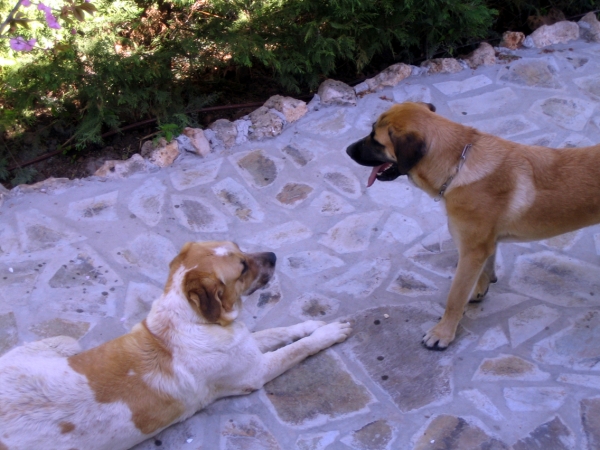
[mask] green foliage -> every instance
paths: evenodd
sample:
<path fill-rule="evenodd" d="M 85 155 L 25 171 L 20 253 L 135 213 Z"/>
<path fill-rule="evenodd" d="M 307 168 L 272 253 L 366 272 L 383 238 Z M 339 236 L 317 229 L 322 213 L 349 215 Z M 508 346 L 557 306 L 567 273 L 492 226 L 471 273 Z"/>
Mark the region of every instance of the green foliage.
<path fill-rule="evenodd" d="M 181 121 L 178 123 L 168 123 L 162 124 L 158 126 L 159 132 L 157 138 L 164 137 L 168 143 L 174 138 L 180 135 L 185 127 L 188 123 L 187 116 L 183 115 L 177 115 L 173 117 Z"/>
<path fill-rule="evenodd" d="M 60 142 L 72 144 L 78 149 L 102 142 L 102 134 L 123 125 L 152 118 L 158 120 L 160 133 L 171 139 L 182 127 L 194 122 L 193 112 L 217 97 L 212 88 L 217 80 L 236 77 L 244 70 L 252 76 L 257 73 L 287 89 L 298 91 L 315 88 L 325 77 L 336 76 L 349 80 L 365 71 L 372 73 L 379 67 L 368 67 L 378 61 L 388 65 L 396 61 L 415 62 L 438 55 L 453 55 L 463 46 L 494 35 L 495 18 L 516 17 L 513 21 L 521 26 L 526 23 L 528 15 L 543 14 L 554 6 L 571 15 L 595 9 L 598 0 L 331 0 L 94 0 L 95 12 L 85 2 L 73 1 L 74 9 L 61 30 L 53 30 L 22 18 L 43 18 L 43 13 L 31 7 L 15 22 L 13 32 L 27 39 L 35 37 L 44 49 L 21 54 L 11 50 L 6 39 L 0 39 L 0 138 L 12 142 L 10 158 L 0 146 L 0 179 L 6 178 L 6 161 L 21 160 L 36 149 L 45 150 L 43 144 L 15 150 L 23 133 L 50 121 L 64 131 Z M 13 7 L 16 0 L 0 0 L 0 22 Z M 46 0 L 55 8 L 64 4 L 64 0 Z M 24 180 L 31 172 L 24 172 L 18 176 Z"/>
<path fill-rule="evenodd" d="M 409 59 L 422 56 L 429 56 L 441 49 L 450 51 L 456 46 L 471 40 L 485 37 L 492 24 L 495 11 L 487 7 L 483 0 L 343 0 L 330 1 L 314 0 L 278 0 L 238 1 L 219 0 L 211 2 L 210 12 L 215 16 L 194 29 L 197 37 L 204 36 L 225 54 L 229 55 L 234 64 L 250 67 L 257 63 L 271 68 L 281 84 L 287 88 L 298 90 L 300 86 L 315 87 L 324 77 L 332 74 L 341 63 L 350 62 L 356 72 L 362 70 L 376 55 L 387 52 Z"/>

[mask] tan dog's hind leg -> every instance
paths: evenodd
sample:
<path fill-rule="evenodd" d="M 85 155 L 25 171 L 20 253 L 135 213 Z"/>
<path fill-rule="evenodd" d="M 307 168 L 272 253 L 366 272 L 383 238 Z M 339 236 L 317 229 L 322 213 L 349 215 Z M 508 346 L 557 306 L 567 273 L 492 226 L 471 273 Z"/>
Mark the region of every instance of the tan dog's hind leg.
<path fill-rule="evenodd" d="M 423 339 L 423 344 L 430 349 L 443 350 L 454 340 L 458 324 L 464 313 L 464 309 L 474 290 L 477 281 L 480 277 L 486 261 L 494 254 L 494 244 L 485 244 L 473 245 L 474 240 L 462 239 L 459 250 L 459 260 L 457 270 L 451 286 L 444 314 L 439 323 L 426 333 Z"/>
<path fill-rule="evenodd" d="M 482 272 L 479 278 L 470 300 L 471 303 L 475 303 L 480 302 L 484 298 L 487 293 L 490 284 L 497 282 L 497 277 L 495 271 L 495 261 L 496 253 L 494 252 L 486 261 Z"/>

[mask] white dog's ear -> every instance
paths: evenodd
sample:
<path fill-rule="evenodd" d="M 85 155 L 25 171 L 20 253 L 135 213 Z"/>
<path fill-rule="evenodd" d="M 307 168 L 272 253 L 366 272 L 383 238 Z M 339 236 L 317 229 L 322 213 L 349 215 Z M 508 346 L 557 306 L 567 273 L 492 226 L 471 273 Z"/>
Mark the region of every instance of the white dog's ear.
<path fill-rule="evenodd" d="M 222 308 L 221 297 L 223 294 L 223 283 L 211 274 L 196 270 L 192 270 L 186 273 L 183 283 L 183 291 L 191 306 L 196 312 L 210 323 L 218 323 L 222 313 Z"/>

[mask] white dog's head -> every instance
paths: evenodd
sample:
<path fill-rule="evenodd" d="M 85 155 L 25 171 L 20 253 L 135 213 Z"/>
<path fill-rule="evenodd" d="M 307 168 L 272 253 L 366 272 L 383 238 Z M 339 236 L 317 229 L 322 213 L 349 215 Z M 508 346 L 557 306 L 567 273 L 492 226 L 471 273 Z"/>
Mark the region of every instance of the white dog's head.
<path fill-rule="evenodd" d="M 173 286 L 175 275 L 183 271 L 181 290 L 195 312 L 201 316 L 206 322 L 224 325 L 231 323 L 238 315 L 242 295 L 248 295 L 267 284 L 274 272 L 276 257 L 273 252 L 251 253 L 243 253 L 235 243 L 226 241 L 211 241 L 207 242 L 194 242 L 186 243 L 179 254 L 170 264 L 170 273 L 165 289 L 167 293 Z"/>

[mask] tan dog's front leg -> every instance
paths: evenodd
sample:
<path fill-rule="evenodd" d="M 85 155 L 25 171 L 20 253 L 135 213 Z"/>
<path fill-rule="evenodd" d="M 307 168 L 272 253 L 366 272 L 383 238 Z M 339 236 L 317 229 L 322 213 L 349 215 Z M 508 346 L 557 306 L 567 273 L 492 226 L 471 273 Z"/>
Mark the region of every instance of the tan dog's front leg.
<path fill-rule="evenodd" d="M 443 316 L 439 323 L 426 333 L 423 339 L 423 343 L 427 348 L 435 350 L 444 350 L 454 339 L 459 322 L 463 315 L 464 309 L 473 292 L 476 283 L 480 276 L 486 260 L 493 254 L 494 246 L 485 245 L 481 245 L 476 247 L 469 246 L 468 248 L 460 249 L 460 255 L 457 270 L 451 286 L 445 311 Z"/>

